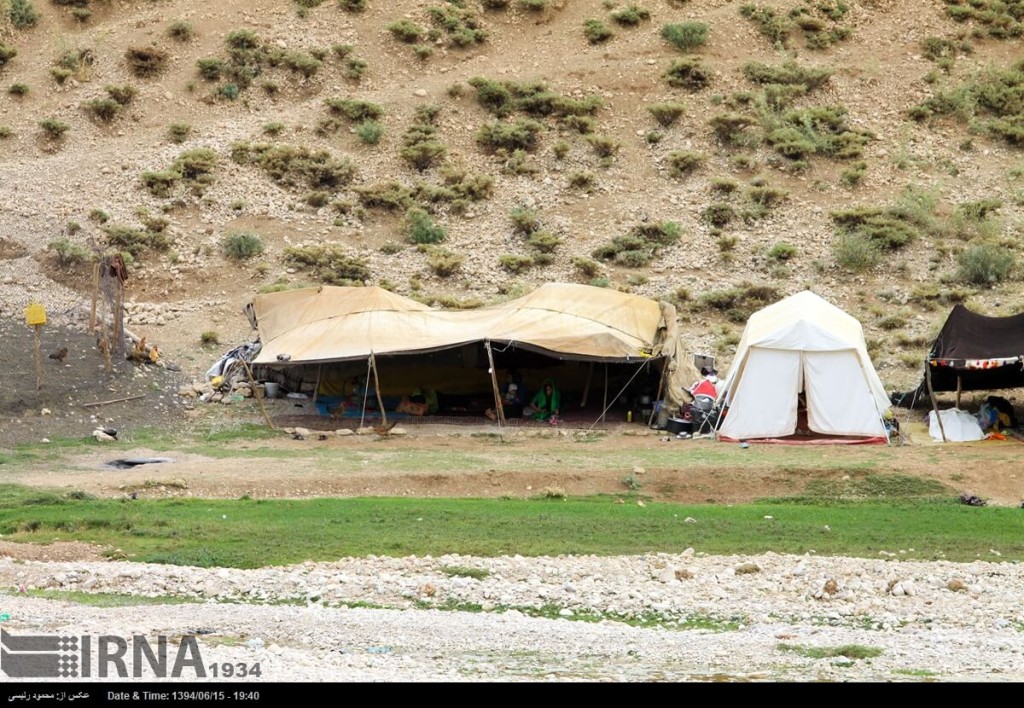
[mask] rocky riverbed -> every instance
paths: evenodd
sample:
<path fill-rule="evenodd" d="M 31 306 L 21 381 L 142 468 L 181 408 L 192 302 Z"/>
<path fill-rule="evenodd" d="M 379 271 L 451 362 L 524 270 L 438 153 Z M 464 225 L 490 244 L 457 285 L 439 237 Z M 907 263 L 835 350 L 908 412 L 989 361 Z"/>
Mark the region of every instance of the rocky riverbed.
<path fill-rule="evenodd" d="M 704 556 L 689 549 L 685 553 L 627 557 L 481 558 L 458 556 L 411 558 L 373 557 L 250 570 L 211 569 L 118 562 L 47 562 L 0 559 L 0 611 L 11 615 L 4 625 L 9 632 L 172 637 L 195 636 L 205 665 L 224 662 L 260 666 L 260 676 L 243 680 L 300 681 L 954 681 L 1021 681 L 1024 674 L 1024 564 L 981 561 L 970 563 L 900 561 L 898 553 L 879 559 L 768 555 L 752 557 Z M 81 603 L 82 593 L 96 594 L 107 604 Z M 186 668 L 183 679 L 215 680 L 210 674 L 202 679 Z"/>

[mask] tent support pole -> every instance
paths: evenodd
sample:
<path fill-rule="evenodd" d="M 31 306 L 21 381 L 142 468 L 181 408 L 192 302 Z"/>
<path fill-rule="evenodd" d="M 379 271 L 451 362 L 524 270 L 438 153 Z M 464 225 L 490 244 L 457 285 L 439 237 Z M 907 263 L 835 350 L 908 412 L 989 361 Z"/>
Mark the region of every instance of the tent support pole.
<path fill-rule="evenodd" d="M 961 403 L 962 381 L 960 376 L 958 374 L 957 378 L 956 401 L 956 408 L 959 409 Z"/>
<path fill-rule="evenodd" d="M 505 427 L 505 419 L 502 401 L 496 373 L 490 340 L 485 340 L 484 345 L 487 354 L 494 398 L 495 398 L 495 409 L 499 425 L 499 432 Z"/>
<path fill-rule="evenodd" d="M 654 399 L 655 403 L 661 399 L 665 380 L 665 374 L 668 364 L 665 360 L 662 367 L 656 394 Z M 648 428 L 652 425 L 658 412 L 657 409 L 652 406 L 652 413 L 647 422 Z M 664 406 L 664 402 L 662 401 L 662 406 Z"/>
<path fill-rule="evenodd" d="M 941 436 L 943 442 L 948 442 L 944 432 L 944 428 L 939 411 L 937 402 L 932 385 L 931 365 L 931 361 L 926 361 L 925 377 L 926 385 L 932 405 L 939 427 Z"/>
<path fill-rule="evenodd" d="M 580 408 L 584 408 L 586 405 L 592 380 L 594 365 L 592 360 L 589 364 L 586 382 L 580 404 Z"/>
<path fill-rule="evenodd" d="M 262 397 L 256 397 L 257 402 L 266 423 L 269 428 L 274 429 L 274 426 L 266 410 Z M 249 365 L 243 358 L 241 361 L 255 393 L 255 388 L 256 382 Z"/>
<path fill-rule="evenodd" d="M 317 403 L 319 391 L 321 385 L 322 375 L 322 363 L 318 365 L 318 369 L 317 378 L 314 391 L 312 403 L 315 409 Z"/>
<path fill-rule="evenodd" d="M 373 371 L 373 375 L 375 386 L 375 390 L 382 421 L 382 425 L 386 425 L 387 423 L 386 411 L 383 402 L 379 385 L 379 375 L 377 366 L 376 365 L 375 356 L 371 351 L 370 358 L 370 363 Z"/>
<path fill-rule="evenodd" d="M 605 423 L 605 414 L 608 408 L 608 364 L 606 363 L 604 367 L 604 384 L 603 407 L 599 422 Z"/>
<path fill-rule="evenodd" d="M 360 429 L 364 427 L 364 423 L 368 396 L 368 386 L 370 374 L 373 370 L 373 366 L 372 353 L 371 354 L 371 358 L 368 358 L 368 370 L 363 387 L 364 389 L 364 396 L 361 410 L 360 425 L 359 424 Z"/>

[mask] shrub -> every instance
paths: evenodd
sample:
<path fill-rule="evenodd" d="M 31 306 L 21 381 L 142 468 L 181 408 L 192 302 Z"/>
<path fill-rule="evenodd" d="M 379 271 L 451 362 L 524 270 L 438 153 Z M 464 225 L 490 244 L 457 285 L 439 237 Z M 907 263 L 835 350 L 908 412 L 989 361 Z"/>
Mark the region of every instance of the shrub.
<path fill-rule="evenodd" d="M 219 334 L 213 330 L 202 331 L 200 335 L 200 342 L 202 346 L 208 346 L 219 345 Z"/>
<path fill-rule="evenodd" d="M 29 85 L 22 83 L 15 83 L 10 86 L 8 93 L 13 96 L 22 97 L 29 94 L 30 90 Z"/>
<path fill-rule="evenodd" d="M 12 138 L 15 134 L 13 130 L 8 126 L 0 125 L 0 139 L 4 139 L 4 140 Z"/>
<path fill-rule="evenodd" d="M 126 252 L 136 258 L 143 252 L 149 250 L 165 251 L 171 246 L 172 242 L 168 235 L 162 231 L 143 230 L 122 225 L 112 225 L 104 227 L 108 245 Z"/>
<path fill-rule="evenodd" d="M 568 183 L 571 188 L 581 190 L 587 192 L 591 192 L 596 186 L 597 181 L 595 175 L 589 172 L 575 172 L 569 175 Z"/>
<path fill-rule="evenodd" d="M 365 261 L 357 257 L 349 255 L 342 247 L 335 245 L 315 245 L 302 247 L 290 247 L 285 249 L 284 260 L 309 269 L 321 282 L 336 285 L 361 285 L 372 276 Z"/>
<path fill-rule="evenodd" d="M 71 9 L 71 14 L 74 19 L 83 24 L 89 20 L 92 15 L 92 11 L 87 8 L 81 7 Z"/>
<path fill-rule="evenodd" d="M 766 257 L 772 260 L 779 261 L 787 261 L 796 256 L 797 252 L 796 247 L 786 242 L 778 242 L 771 247 L 766 253 Z"/>
<path fill-rule="evenodd" d="M 772 286 L 743 283 L 736 287 L 724 290 L 707 292 L 699 298 L 696 305 L 701 308 L 712 308 L 723 312 L 730 321 L 740 323 L 744 322 L 756 311 L 778 299 L 778 290 Z"/>
<path fill-rule="evenodd" d="M 400 183 L 396 181 L 386 181 L 362 187 L 357 187 L 356 191 L 362 204 L 368 208 L 379 208 L 390 211 L 405 210 L 411 207 L 414 201 L 411 191 Z"/>
<path fill-rule="evenodd" d="M 361 12 L 365 10 L 367 6 L 367 0 L 338 0 L 338 4 L 340 8 L 348 12 Z"/>
<path fill-rule="evenodd" d="M 235 100 L 240 95 L 241 89 L 236 83 L 228 83 L 219 87 L 217 91 L 217 95 L 228 100 Z"/>
<path fill-rule="evenodd" d="M 429 251 L 428 260 L 428 265 L 433 273 L 439 277 L 445 278 L 455 274 L 460 270 L 465 260 L 464 256 L 450 252 L 440 248 L 433 248 Z"/>
<path fill-rule="evenodd" d="M 32 3 L 28 0 L 11 0 L 9 6 L 9 16 L 11 24 L 17 29 L 25 29 L 34 26 L 39 18 L 39 14 Z"/>
<path fill-rule="evenodd" d="M 416 244 L 434 244 L 443 241 L 446 236 L 445 230 L 434 222 L 431 216 L 424 209 L 417 207 L 412 207 L 405 214 L 405 228 L 409 241 Z"/>
<path fill-rule="evenodd" d="M 708 31 L 708 25 L 700 22 L 685 22 L 676 24 L 669 24 L 662 27 L 661 36 L 680 51 L 688 52 L 704 44 L 706 40 Z"/>
<path fill-rule="evenodd" d="M 109 215 L 104 211 L 100 209 L 94 209 L 89 212 L 88 217 L 91 221 L 102 224 L 109 221 Z"/>
<path fill-rule="evenodd" d="M 589 43 L 593 45 L 600 44 L 609 40 L 615 35 L 601 20 L 591 19 L 585 21 L 583 29 L 584 36 Z"/>
<path fill-rule="evenodd" d="M 254 232 L 242 231 L 227 234 L 223 239 L 221 244 L 224 255 L 235 260 L 247 260 L 263 253 L 264 245 L 260 235 Z"/>
<path fill-rule="evenodd" d="M 619 10 L 613 11 L 610 16 L 617 23 L 624 26 L 637 26 L 643 21 L 649 20 L 651 15 L 649 10 L 631 4 L 627 7 Z"/>
<path fill-rule="evenodd" d="M 17 50 L 14 48 L 7 45 L 0 41 L 0 69 L 4 66 L 17 55 Z"/>
<path fill-rule="evenodd" d="M 63 137 L 70 127 L 69 125 L 55 118 L 46 118 L 39 122 L 39 126 L 43 131 L 44 135 L 51 140 L 57 140 Z"/>
<path fill-rule="evenodd" d="M 736 216 L 736 211 L 734 207 L 726 203 L 712 203 L 705 208 L 702 213 L 702 219 L 709 224 L 716 227 L 722 227 L 728 225 Z"/>
<path fill-rule="evenodd" d="M 180 42 L 185 42 L 190 40 L 195 36 L 195 32 L 193 26 L 185 20 L 176 20 L 169 25 L 166 32 L 169 37 Z"/>
<path fill-rule="evenodd" d="M 675 151 L 668 154 L 666 158 L 669 169 L 669 175 L 675 178 L 682 178 L 687 176 L 696 170 L 706 162 L 707 158 L 705 155 L 690 151 Z"/>
<path fill-rule="evenodd" d="M 144 187 L 148 189 L 152 195 L 161 198 L 165 198 L 169 196 L 171 191 L 181 178 L 181 173 L 173 170 L 164 170 L 166 171 L 148 172 L 143 172 L 140 179 Z"/>
<path fill-rule="evenodd" d="M 543 128 L 542 124 L 529 119 L 520 119 L 513 123 L 495 122 L 481 126 L 476 135 L 477 143 L 490 153 L 500 149 L 511 150 L 522 149 L 530 152 L 536 147 L 538 135 Z"/>
<path fill-rule="evenodd" d="M 346 60 L 343 72 L 346 78 L 359 81 L 366 72 L 368 65 L 365 60 L 355 57 L 350 57 Z"/>
<path fill-rule="evenodd" d="M 845 270 L 857 273 L 866 271 L 878 265 L 882 259 L 882 251 L 875 241 L 861 234 L 855 233 L 846 233 L 841 235 L 834 241 L 833 248 L 836 263 Z"/>
<path fill-rule="evenodd" d="M 991 285 L 1002 281 L 1008 278 L 1016 267 L 1016 257 L 1012 251 L 1004 247 L 988 243 L 971 245 L 958 256 L 958 270 L 957 275 L 960 280 L 967 283 L 979 285 Z"/>
<path fill-rule="evenodd" d="M 518 5 L 526 11 L 535 12 L 541 12 L 548 8 L 549 0 L 519 0 Z"/>
<path fill-rule="evenodd" d="M 527 241 L 527 245 L 536 252 L 543 254 L 550 254 L 556 250 L 561 241 L 555 234 L 547 231 L 536 231 L 529 235 Z"/>
<path fill-rule="evenodd" d="M 383 126 L 378 122 L 374 120 L 364 120 L 356 126 L 355 133 L 363 143 L 373 145 L 379 143 L 384 131 Z"/>
<path fill-rule="evenodd" d="M 387 30 L 400 41 L 411 44 L 419 42 L 425 34 L 425 30 L 415 23 L 408 19 L 403 18 L 394 22 L 387 26 Z"/>
<path fill-rule="evenodd" d="M 324 101 L 332 114 L 341 115 L 353 122 L 357 122 L 380 119 L 384 114 L 384 110 L 380 105 L 360 99 L 341 99 L 333 98 Z"/>
<path fill-rule="evenodd" d="M 192 129 L 190 124 L 184 123 L 171 123 L 167 129 L 167 137 L 171 142 L 180 144 L 186 140 L 191 132 Z"/>
<path fill-rule="evenodd" d="M 600 157 L 604 158 L 611 157 L 618 152 L 622 144 L 610 137 L 595 135 L 587 135 L 586 140 L 591 146 L 595 153 Z"/>
<path fill-rule="evenodd" d="M 711 72 L 697 57 L 685 57 L 673 61 L 663 76 L 670 86 L 681 88 L 691 91 L 698 91 L 707 87 L 710 83 L 712 77 Z"/>
<path fill-rule="evenodd" d="M 760 33 L 770 41 L 773 46 L 785 47 L 790 33 L 796 28 L 789 18 L 779 15 L 772 8 L 759 7 L 750 2 L 740 7 L 740 14 L 755 23 Z"/>
<path fill-rule="evenodd" d="M 322 66 L 322 61 L 308 54 L 301 52 L 293 51 L 286 54 L 284 60 L 284 65 L 290 70 L 301 75 L 305 78 L 309 78 L 315 75 Z"/>
<path fill-rule="evenodd" d="M 166 50 L 156 46 L 148 47 L 129 47 L 125 53 L 125 58 L 132 73 L 139 77 L 151 77 L 157 75 L 165 70 L 170 56 Z"/>
<path fill-rule="evenodd" d="M 525 207 L 515 207 L 510 213 L 510 218 L 514 230 L 525 235 L 529 235 L 535 232 L 539 229 L 541 224 L 539 216 L 536 210 Z"/>
<path fill-rule="evenodd" d="M 104 99 L 93 99 L 82 103 L 82 108 L 96 119 L 102 122 L 108 123 L 118 116 L 123 109 L 122 104 L 110 98 Z"/>
<path fill-rule="evenodd" d="M 685 104 L 677 102 L 665 102 L 653 104 L 648 107 L 648 111 L 661 126 L 666 127 L 673 125 L 684 112 L 686 108 Z"/>
<path fill-rule="evenodd" d="M 794 85 L 804 86 L 808 92 L 817 89 L 829 80 L 833 72 L 831 70 L 802 67 L 793 61 L 786 61 L 782 65 L 774 66 L 757 62 L 749 62 L 743 66 L 744 76 L 751 82 L 764 85 L 769 84 Z"/>
<path fill-rule="evenodd" d="M 662 247 L 675 243 L 680 237 L 681 228 L 677 222 L 663 222 L 659 223 L 645 223 L 635 226 L 626 234 L 614 237 L 610 242 L 596 249 L 592 255 L 599 260 L 611 261 L 627 267 L 643 267 L 650 263 Z"/>
<path fill-rule="evenodd" d="M 308 148 L 285 145 L 259 144 L 255 145 L 237 144 L 233 146 L 233 159 L 241 164 L 252 164 L 261 168 L 276 182 L 282 185 L 292 187 L 304 184 L 313 189 L 334 188 L 346 185 L 352 181 L 356 170 L 354 164 L 347 158 L 335 158 L 326 150 L 315 151 Z"/>
<path fill-rule="evenodd" d="M 840 178 L 843 183 L 851 187 L 860 184 L 863 180 L 867 173 L 868 165 L 866 161 L 857 161 L 841 173 Z"/>
<path fill-rule="evenodd" d="M 504 254 L 499 257 L 499 266 L 505 270 L 513 274 L 518 274 L 527 270 L 535 265 L 533 257 L 526 255 Z"/>
<path fill-rule="evenodd" d="M 572 262 L 575 269 L 582 277 L 589 278 L 594 278 L 600 273 L 602 268 L 600 264 L 588 258 L 582 257 L 575 257 Z"/>
<path fill-rule="evenodd" d="M 56 259 L 57 265 L 63 268 L 72 268 L 90 261 L 92 257 L 89 251 L 82 246 L 72 243 L 68 238 L 63 238 L 58 240 L 53 241 L 48 244 L 48 249 L 54 253 Z"/>
<path fill-rule="evenodd" d="M 137 94 L 137 89 L 130 85 L 107 85 L 105 89 L 109 97 L 122 106 L 126 106 L 132 103 Z"/>

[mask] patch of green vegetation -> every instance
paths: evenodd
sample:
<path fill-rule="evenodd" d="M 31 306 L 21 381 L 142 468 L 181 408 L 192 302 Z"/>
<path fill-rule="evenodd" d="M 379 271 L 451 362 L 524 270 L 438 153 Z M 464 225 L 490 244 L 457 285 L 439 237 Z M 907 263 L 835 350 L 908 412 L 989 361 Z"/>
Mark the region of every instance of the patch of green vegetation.
<path fill-rule="evenodd" d="M 239 164 L 256 166 L 263 170 L 271 179 L 283 186 L 295 188 L 303 186 L 319 190 L 335 190 L 348 185 L 357 173 L 353 162 L 346 157 L 335 158 L 328 150 L 315 150 L 302 146 L 236 143 L 232 147 L 232 159 Z"/>
<path fill-rule="evenodd" d="M 333 285 L 361 285 L 372 276 L 366 260 L 352 254 L 342 246 L 334 244 L 286 248 L 283 255 L 285 261 L 296 264 L 309 270 L 318 281 Z"/>
<path fill-rule="evenodd" d="M 490 571 L 483 568 L 477 568 L 465 566 L 441 566 L 440 571 L 450 577 L 466 577 L 478 580 L 482 580 L 490 576 Z"/>
<path fill-rule="evenodd" d="M 162 595 L 154 597 L 116 593 L 90 593 L 86 592 L 43 589 L 33 589 L 25 592 L 29 596 L 62 601 L 95 607 L 125 607 L 155 605 L 171 605 L 201 602 L 201 599 Z"/>
<path fill-rule="evenodd" d="M 779 299 L 779 293 L 775 286 L 755 284 L 745 282 L 736 287 L 722 290 L 707 292 L 692 303 L 692 307 L 702 309 L 710 308 L 722 312 L 731 322 L 744 323 L 756 311 Z"/>
<path fill-rule="evenodd" d="M 800 495 L 765 501 L 770 503 L 826 505 L 859 500 L 935 500 L 950 499 L 954 492 L 937 480 L 898 474 L 867 473 L 844 475 L 845 479 L 817 479 L 809 481 Z"/>
<path fill-rule="evenodd" d="M 831 647 L 814 647 L 803 645 L 795 645 L 780 643 L 777 648 L 781 651 L 792 652 L 808 658 L 818 659 L 844 657 L 855 660 L 874 658 L 883 654 L 883 649 L 854 644 Z"/>
<path fill-rule="evenodd" d="M 611 241 L 595 250 L 592 255 L 596 259 L 614 262 L 619 265 L 630 267 L 641 267 L 649 264 L 662 249 L 677 242 L 681 235 L 681 228 L 677 222 L 666 221 L 657 223 L 642 223 L 633 227 L 624 235 L 614 237 Z"/>

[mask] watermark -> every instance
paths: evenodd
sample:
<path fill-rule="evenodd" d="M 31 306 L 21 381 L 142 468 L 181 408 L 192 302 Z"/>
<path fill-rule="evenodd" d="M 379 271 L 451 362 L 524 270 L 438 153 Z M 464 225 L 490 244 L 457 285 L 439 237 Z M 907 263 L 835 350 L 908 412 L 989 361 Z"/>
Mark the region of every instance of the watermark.
<path fill-rule="evenodd" d="M 0 628 L 0 672 L 11 678 L 63 679 L 86 678 L 143 678 L 204 678 L 261 676 L 260 664 L 204 664 L 196 636 L 190 635 L 172 638 L 162 635 L 152 638 L 134 634 L 128 639 L 114 635 L 15 635 Z"/>

